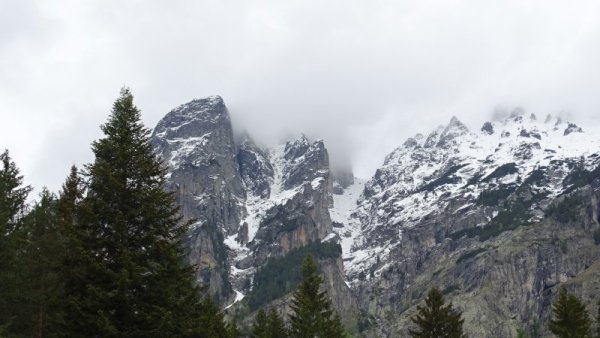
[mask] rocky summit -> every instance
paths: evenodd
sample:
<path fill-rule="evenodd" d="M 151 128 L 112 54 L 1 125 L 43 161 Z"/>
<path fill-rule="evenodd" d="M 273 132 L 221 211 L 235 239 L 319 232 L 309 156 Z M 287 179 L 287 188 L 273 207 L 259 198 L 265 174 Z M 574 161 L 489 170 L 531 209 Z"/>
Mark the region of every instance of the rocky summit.
<path fill-rule="evenodd" d="M 311 253 L 319 260 L 325 287 L 349 331 L 355 336 L 378 337 L 407 337 L 411 317 L 431 286 L 437 286 L 463 315 L 467 334 L 472 337 L 515 337 L 518 328 L 539 326 L 544 333 L 559 286 L 565 286 L 589 304 L 598 300 L 600 287 L 600 138 L 587 133 L 584 128 L 550 115 L 541 120 L 518 109 L 506 116 L 484 123 L 481 128 L 470 129 L 455 117 L 427 135 L 417 134 L 392 151 L 369 180 L 356 179 L 349 170 L 332 170 L 327 149 L 322 140 L 310 140 L 303 135 L 272 148 L 256 144 L 248 132 L 234 136 L 229 114 L 221 96 L 193 100 L 172 110 L 157 124 L 152 137 L 154 148 L 169 169 L 167 189 L 174 191 L 185 219 L 194 221 L 188 236 L 189 262 L 196 265 L 198 283 L 206 286 L 230 315 L 243 322 L 252 317 L 257 309 L 266 305 L 288 311 L 290 294 L 297 282 L 293 268 L 300 256 Z M 276 279 L 279 287 L 267 287 L 269 279 Z"/>

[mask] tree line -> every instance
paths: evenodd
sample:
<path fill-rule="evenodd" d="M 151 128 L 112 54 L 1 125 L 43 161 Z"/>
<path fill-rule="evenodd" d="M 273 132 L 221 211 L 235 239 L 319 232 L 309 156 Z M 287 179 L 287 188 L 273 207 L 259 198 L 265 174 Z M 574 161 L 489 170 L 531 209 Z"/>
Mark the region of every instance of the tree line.
<path fill-rule="evenodd" d="M 307 255 L 302 266 L 303 280 L 294 293 L 291 306 L 291 313 L 288 320 L 289 326 L 273 307 L 266 313 L 264 309 L 258 310 L 250 335 L 253 338 L 312 338 L 316 337 L 331 338 L 342 338 L 347 336 L 342 324 L 339 314 L 332 309 L 331 302 L 325 291 L 321 291 L 322 278 L 318 273 L 316 265 L 311 255 Z"/>
<path fill-rule="evenodd" d="M 0 337 L 187 337 L 226 338 L 243 336 L 235 323 L 226 321 L 218 306 L 196 285 L 194 267 L 185 264 L 184 237 L 192 221 L 183 222 L 173 194 L 164 190 L 167 172 L 150 145 L 150 131 L 142 124 L 140 110 L 135 106 L 130 89 L 124 88 L 114 103 L 107 122 L 100 127 L 105 136 L 91 144 L 96 159 L 81 170 L 73 166 L 58 194 L 43 189 L 38 200 L 31 205 L 26 202 L 33 188 L 23 183 L 23 177 L 7 150 L 0 154 L 0 331 Z M 323 280 L 318 274 L 315 262 L 309 256 L 302 268 L 303 281 L 294 295 L 289 328 L 276 312 L 259 312 L 253 335 L 261 337 L 345 337 L 344 329 L 325 292 L 319 290 Z"/>
<path fill-rule="evenodd" d="M 141 121 L 141 114 L 129 89 L 124 88 L 114 103 L 107 122 L 100 127 L 104 136 L 91 144 L 95 160 L 81 169 L 73 167 L 57 195 L 44 188 L 33 206 L 26 203 L 33 188 L 23 183 L 23 177 L 7 150 L 0 154 L 0 337 L 194 337 L 225 338 L 242 336 L 235 323 L 227 321 L 218 307 L 196 282 L 194 267 L 184 264 L 186 252 L 182 243 L 190 223 L 182 220 L 173 194 L 164 190 L 167 172 L 150 145 L 150 132 Z M 346 337 L 340 317 L 332 308 L 331 302 L 321 287 L 322 281 L 312 256 L 307 256 L 302 267 L 302 281 L 294 293 L 289 318 L 285 319 L 274 309 L 258 311 L 249 336 L 258 338 L 291 337 Z M 464 337 L 462 314 L 445 303 L 442 293 L 434 288 L 428 293 L 423 306 L 418 306 L 410 333 L 411 337 Z M 592 321 L 582 301 L 562 288 L 553 307 L 553 316 L 548 329 L 559 338 L 577 338 L 600 337 L 600 303 L 598 307 L 597 330 L 592 333 Z M 530 333 L 520 330 L 520 338 Z"/>
<path fill-rule="evenodd" d="M 417 327 L 409 330 L 410 336 L 414 338 L 463 338 L 467 337 L 463 330 L 464 320 L 461 313 L 452 307 L 452 303 L 446 304 L 442 293 L 436 288 L 432 288 L 426 297 L 424 306 L 417 306 L 417 314 L 410 319 Z M 552 318 L 549 323 L 548 330 L 557 338 L 600 338 L 600 301 L 598 302 L 596 324 L 596 328 L 593 332 L 592 320 L 585 306 L 578 297 L 567 292 L 565 287 L 560 287 L 559 294 L 552 308 Z M 539 326 L 535 325 L 531 330 L 518 329 L 516 333 L 518 338 L 540 338 L 541 334 Z"/>
<path fill-rule="evenodd" d="M 44 189 L 32 207 L 26 204 L 32 187 L 23 184 L 23 178 L 8 152 L 4 151 L 0 156 L 0 337 L 215 337 L 224 338 L 238 336 L 237 327 L 226 321 L 218 307 L 196 286 L 193 267 L 184 264 L 185 253 L 182 242 L 189 225 L 181 219 L 173 194 L 164 190 L 166 172 L 150 143 L 150 132 L 142 123 L 139 109 L 134 105 L 131 90 L 124 88 L 114 103 L 108 121 L 100 127 L 104 136 L 91 144 L 95 159 L 82 170 L 72 168 L 58 195 Z"/>

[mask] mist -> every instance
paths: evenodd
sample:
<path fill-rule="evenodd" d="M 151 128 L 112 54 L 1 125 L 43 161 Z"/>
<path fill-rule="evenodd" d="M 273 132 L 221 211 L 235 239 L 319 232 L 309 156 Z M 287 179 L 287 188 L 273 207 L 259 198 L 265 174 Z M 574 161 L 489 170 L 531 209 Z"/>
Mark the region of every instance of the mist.
<path fill-rule="evenodd" d="M 247 129 L 260 143 L 270 144 L 304 133 L 312 139 L 323 139 L 335 165 L 352 166 L 356 175 L 367 179 L 382 162 L 385 155 L 417 132 L 424 133 L 456 116 L 471 128 L 479 128 L 500 107 L 520 107 L 541 117 L 549 113 L 568 114 L 586 130 L 600 126 L 600 66 L 600 3 L 593 1 L 498 1 L 492 2 L 470 1 L 285 1 L 188 1 L 166 2 L 116 1 L 4 1 L 0 2 L 0 148 L 8 148 L 30 184 L 58 189 L 72 164 L 82 165 L 93 160 L 89 144 L 101 136 L 99 125 L 104 123 L 121 86 L 130 85 L 147 126 L 151 128 L 171 109 L 194 98 L 217 94 L 224 98 L 237 130 Z"/>

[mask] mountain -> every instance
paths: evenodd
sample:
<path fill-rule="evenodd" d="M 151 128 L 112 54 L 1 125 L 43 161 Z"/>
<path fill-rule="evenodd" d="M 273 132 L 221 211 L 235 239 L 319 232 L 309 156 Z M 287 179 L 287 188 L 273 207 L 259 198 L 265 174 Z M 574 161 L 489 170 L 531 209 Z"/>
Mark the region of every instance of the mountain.
<path fill-rule="evenodd" d="M 332 170 L 324 142 L 301 136 L 274 147 L 261 146 L 246 132 L 234 136 L 228 111 L 221 97 L 215 96 L 191 101 L 172 110 L 157 124 L 152 137 L 154 147 L 169 169 L 167 189 L 175 192 L 185 218 L 194 222 L 188 237 L 189 261 L 197 266 L 197 278 L 232 316 L 248 321 L 260 306 L 274 306 L 288 312 L 290 293 L 298 281 L 300 257 L 311 252 L 318 260 L 325 279 L 324 285 L 352 334 L 379 338 L 405 336 L 416 307 L 431 287 L 436 285 L 464 314 L 466 331 L 473 337 L 513 337 L 517 329 L 547 322 L 552 302 L 560 285 L 565 285 L 591 304 L 600 289 L 600 226 L 598 219 L 600 188 L 600 140 L 572 123 L 550 116 L 542 121 L 517 109 L 507 117 L 485 123 L 480 129 L 472 131 L 455 117 L 426 136 L 417 133 L 388 155 L 382 165 L 367 182 L 354 177 L 350 170 Z"/>
<path fill-rule="evenodd" d="M 518 327 L 532 326 L 537 321 L 545 323 L 550 315 L 550 306 L 559 286 L 565 283 L 589 300 L 599 297 L 600 243 L 598 217 L 600 141 L 573 124 L 549 117 L 542 121 L 517 109 L 505 119 L 485 123 L 480 130 L 471 131 L 455 117 L 426 136 L 417 134 L 387 156 L 383 165 L 366 184 L 355 208 L 344 223 L 349 225 L 346 234 L 350 249 L 343 254 L 348 281 L 357 293 L 361 308 L 368 310 L 376 336 L 390 337 L 405 336 L 416 307 L 433 285 L 439 287 L 464 314 L 466 331 L 473 337 L 513 337 Z"/>
<path fill-rule="evenodd" d="M 345 281 L 341 252 L 329 213 L 333 200 L 332 195 L 334 180 L 330 172 L 329 156 L 322 140 L 311 141 L 303 135 L 276 147 L 268 148 L 258 146 L 247 132 L 234 138 L 228 111 L 221 97 L 214 96 L 191 101 L 172 110 L 157 124 L 152 136 L 152 143 L 169 170 L 167 189 L 175 192 L 185 218 L 194 221 L 188 239 L 189 261 L 197 266 L 197 279 L 226 308 L 235 304 L 242 316 L 250 314 L 262 306 L 289 296 L 294 283 L 281 290 L 264 290 L 267 286 L 254 283 L 255 275 L 276 258 L 296 257 L 298 252 L 311 253 L 320 259 L 320 267 L 325 276 L 326 286 L 335 306 L 346 310 L 343 316 L 347 325 L 353 326 L 357 316 L 357 303 Z M 248 302 L 241 302 L 249 293 L 251 298 Z M 295 271 L 279 271 L 293 276 Z"/>

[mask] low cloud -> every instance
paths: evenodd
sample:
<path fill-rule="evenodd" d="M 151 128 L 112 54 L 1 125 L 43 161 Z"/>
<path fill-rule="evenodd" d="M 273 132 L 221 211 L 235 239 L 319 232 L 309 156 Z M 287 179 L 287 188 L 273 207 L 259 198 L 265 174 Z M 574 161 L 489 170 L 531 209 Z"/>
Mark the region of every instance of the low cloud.
<path fill-rule="evenodd" d="M 411 135 L 445 123 L 454 115 L 475 129 L 492 116 L 496 106 L 520 107 L 539 116 L 565 111 L 590 124 L 598 125 L 600 74 L 600 3 L 593 1 L 560 2 L 556 1 L 423 1 L 415 2 L 381 1 L 206 1 L 146 2 L 132 1 L 71 1 L 41 2 L 2 1 L 2 13 L 17 12 L 20 19 L 0 23 L 0 100 L 0 146 L 8 147 L 31 183 L 57 189 L 72 163 L 80 164 L 91 160 L 90 141 L 100 136 L 98 126 L 104 122 L 121 85 L 131 86 L 148 126 L 154 126 L 169 109 L 195 98 L 219 93 L 229 106 L 236 128 L 247 129 L 256 139 L 268 143 L 303 132 L 312 138 L 324 139 L 336 164 L 350 162 L 359 176 L 370 177 L 385 155 Z"/>

